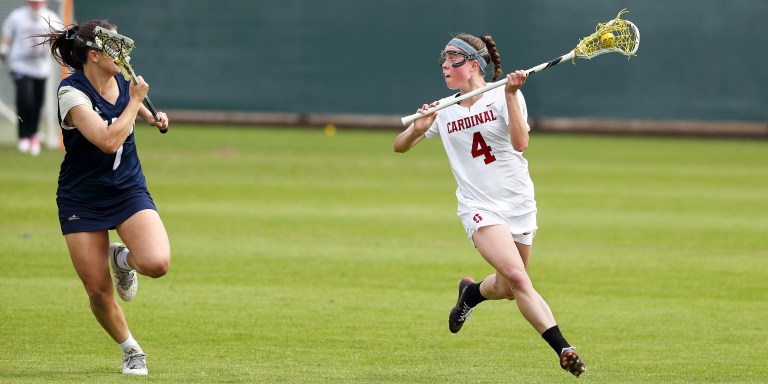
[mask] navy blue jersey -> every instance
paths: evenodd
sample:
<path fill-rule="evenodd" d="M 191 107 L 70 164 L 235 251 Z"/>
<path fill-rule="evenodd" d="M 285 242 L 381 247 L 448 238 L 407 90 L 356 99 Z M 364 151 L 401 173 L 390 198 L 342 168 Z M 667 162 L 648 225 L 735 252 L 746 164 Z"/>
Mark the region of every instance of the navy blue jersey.
<path fill-rule="evenodd" d="M 140 191 L 146 191 L 146 183 L 136 149 L 133 129 L 119 150 L 113 154 L 107 154 L 86 139 L 78 129 L 62 125 L 62 135 L 66 153 L 62 163 L 58 181 L 57 202 L 74 202 L 93 207 L 104 207 L 114 205 Z M 81 69 L 60 82 L 59 88 L 70 86 L 84 93 L 90 99 L 94 111 L 98 113 L 104 121 L 108 125 L 118 118 L 128 104 L 130 99 L 128 82 L 120 75 L 115 76 L 119 89 L 119 97 L 114 105 L 102 97 L 93 87 Z M 61 124 L 61 117 L 59 112 L 59 119 Z"/>

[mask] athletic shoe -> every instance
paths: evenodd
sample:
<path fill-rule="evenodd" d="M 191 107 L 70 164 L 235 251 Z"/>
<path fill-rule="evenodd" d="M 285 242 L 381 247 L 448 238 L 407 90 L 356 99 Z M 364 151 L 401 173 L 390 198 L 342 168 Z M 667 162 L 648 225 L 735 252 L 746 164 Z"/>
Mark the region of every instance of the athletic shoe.
<path fill-rule="evenodd" d="M 459 286 L 459 293 L 457 303 L 451 310 L 449 317 L 449 330 L 453 333 L 458 333 L 466 320 L 471 319 L 471 314 L 474 309 L 466 304 L 463 296 L 466 289 L 470 284 L 474 283 L 473 279 L 466 277 L 458 282 Z"/>
<path fill-rule="evenodd" d="M 118 254 L 127 248 L 123 244 L 117 242 L 110 244 L 109 253 L 110 263 L 112 267 L 115 280 L 115 287 L 121 299 L 127 302 L 133 299 L 137 291 L 137 286 L 138 284 L 136 271 L 132 270 L 127 272 L 118 267 L 116 260 Z"/>
<path fill-rule="evenodd" d="M 19 152 L 22 153 L 29 153 L 31 145 L 31 142 L 29 138 L 19 138 L 17 147 Z"/>
<path fill-rule="evenodd" d="M 39 139 L 35 136 L 31 138 L 30 142 L 30 146 L 29 153 L 33 156 L 37 156 L 39 155 L 41 151 L 41 147 Z"/>
<path fill-rule="evenodd" d="M 567 370 L 571 373 L 577 377 L 581 374 L 587 370 L 587 369 L 583 361 L 579 356 L 574 347 L 569 347 L 563 349 L 560 355 L 560 364 L 563 369 Z"/>
<path fill-rule="evenodd" d="M 146 354 L 140 352 L 134 353 L 125 354 L 122 366 L 122 374 L 127 375 L 147 375 L 148 371 L 146 365 Z"/>

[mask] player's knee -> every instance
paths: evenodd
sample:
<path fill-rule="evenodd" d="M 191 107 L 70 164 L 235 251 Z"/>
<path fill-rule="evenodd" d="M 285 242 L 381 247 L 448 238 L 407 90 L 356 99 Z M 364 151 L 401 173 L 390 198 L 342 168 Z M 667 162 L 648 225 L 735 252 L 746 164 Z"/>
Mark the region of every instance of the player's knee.
<path fill-rule="evenodd" d="M 515 269 L 513 268 L 505 271 L 501 271 L 504 277 L 509 283 L 510 287 L 508 296 L 506 292 L 504 292 L 505 298 L 510 300 L 514 299 L 514 290 L 526 290 L 531 284 L 530 278 L 525 270 Z"/>
<path fill-rule="evenodd" d="M 154 278 L 158 278 L 164 276 L 168 272 L 170 263 L 168 258 L 163 260 L 157 261 L 150 264 L 145 275 Z"/>
<path fill-rule="evenodd" d="M 170 265 L 170 255 L 162 254 L 158 254 L 141 261 L 137 267 L 137 271 L 142 275 L 154 278 L 158 278 L 164 276 L 168 272 Z"/>
<path fill-rule="evenodd" d="M 114 293 L 112 285 L 107 286 L 103 287 L 99 287 L 86 284 L 85 288 L 89 298 L 92 307 L 103 308 L 113 304 L 114 300 Z"/>

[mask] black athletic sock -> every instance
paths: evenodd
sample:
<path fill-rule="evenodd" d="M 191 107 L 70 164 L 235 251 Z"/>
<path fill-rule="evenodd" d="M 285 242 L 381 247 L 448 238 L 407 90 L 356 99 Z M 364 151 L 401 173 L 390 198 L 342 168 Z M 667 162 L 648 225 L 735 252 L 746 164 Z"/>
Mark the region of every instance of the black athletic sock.
<path fill-rule="evenodd" d="M 480 291 L 480 284 L 483 281 L 476 283 L 472 283 L 468 285 L 464 292 L 464 301 L 468 306 L 473 307 L 487 299 L 483 297 Z"/>
<path fill-rule="evenodd" d="M 571 346 L 565 339 L 561 333 L 558 326 L 556 325 L 542 333 L 542 338 L 554 349 L 559 357 L 563 349 Z"/>

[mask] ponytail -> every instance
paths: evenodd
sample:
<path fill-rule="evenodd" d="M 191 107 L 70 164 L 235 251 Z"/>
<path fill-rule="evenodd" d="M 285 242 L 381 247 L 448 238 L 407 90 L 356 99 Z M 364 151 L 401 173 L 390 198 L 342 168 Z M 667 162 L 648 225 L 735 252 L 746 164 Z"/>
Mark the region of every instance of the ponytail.
<path fill-rule="evenodd" d="M 105 20 L 92 20 L 80 25 L 72 24 L 64 27 L 63 29 L 56 29 L 49 24 L 50 32 L 45 34 L 35 35 L 44 39 L 40 44 L 49 44 L 53 58 L 61 65 L 77 70 L 83 68 L 87 59 L 88 51 L 93 49 L 82 42 L 94 41 L 94 30 L 96 26 L 111 30 L 117 28 Z"/>

